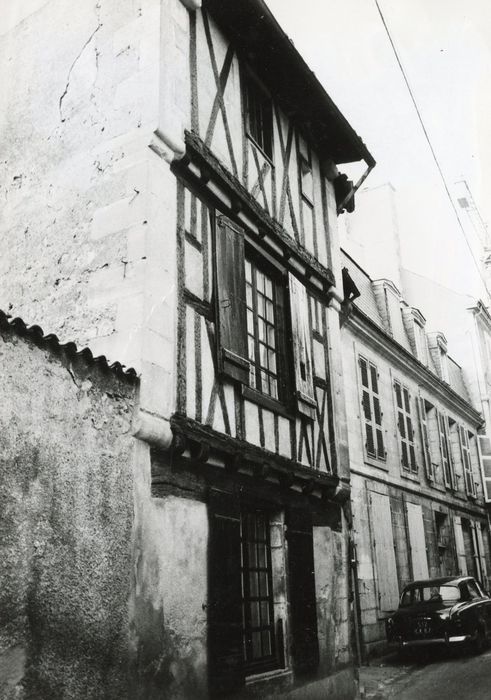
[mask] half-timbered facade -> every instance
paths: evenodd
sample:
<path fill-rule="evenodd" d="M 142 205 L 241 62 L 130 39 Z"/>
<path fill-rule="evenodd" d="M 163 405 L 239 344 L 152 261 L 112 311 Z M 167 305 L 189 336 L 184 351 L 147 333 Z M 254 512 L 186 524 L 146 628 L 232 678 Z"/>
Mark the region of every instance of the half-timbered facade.
<path fill-rule="evenodd" d="M 189 119 L 184 121 L 185 156 L 174 161 L 176 221 L 176 403 L 169 420 L 172 437 L 169 449 L 157 451 L 152 459 L 152 489 L 155 498 L 165 500 L 182 493 L 206 507 L 208 534 L 208 570 L 201 573 L 207 592 L 205 635 L 200 640 L 208 654 L 207 687 L 213 697 L 248 689 L 253 694 L 287 693 L 293 685 L 316 683 L 333 690 L 352 688 L 350 627 L 347 511 L 343 510 L 350 489 L 340 350 L 339 311 L 342 298 L 336 227 L 337 214 L 346 207 L 351 186 L 337 169 L 343 162 L 365 159 L 369 169 L 374 161 L 303 64 L 262 3 L 246 2 L 241 9 L 221 2 L 209 2 L 189 13 Z M 303 101 L 295 91 L 301 79 L 312 94 Z M 184 664 L 181 644 L 168 652 Z M 192 539 L 195 523 L 189 522 L 186 538 Z M 181 519 L 173 537 L 183 537 Z M 258 19 L 258 6 L 266 13 Z"/>
<path fill-rule="evenodd" d="M 442 333 L 427 333 L 423 313 L 406 304 L 396 287 L 387 280 L 372 281 L 353 259 L 344 254 L 345 278 L 360 293 L 343 328 L 343 353 L 348 411 L 355 555 L 358 635 L 364 655 L 379 653 L 386 648 L 385 619 L 397 608 L 402 587 L 413 580 L 468 573 L 477 578 L 487 591 L 491 569 L 489 528 L 486 513 L 481 451 L 482 416 L 472 406 L 461 369 L 448 354 L 446 340 Z"/>

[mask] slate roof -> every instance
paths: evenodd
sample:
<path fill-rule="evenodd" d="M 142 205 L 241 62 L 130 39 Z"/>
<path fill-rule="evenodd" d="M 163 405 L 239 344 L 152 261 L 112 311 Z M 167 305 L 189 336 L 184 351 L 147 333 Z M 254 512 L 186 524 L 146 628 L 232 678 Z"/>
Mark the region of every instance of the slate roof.
<path fill-rule="evenodd" d="M 358 309 L 380 328 L 383 333 L 387 334 L 379 311 L 374 292 L 373 285 L 373 281 L 367 273 L 343 250 L 341 250 L 341 262 L 342 266 L 347 268 L 350 276 L 358 288 L 360 295 L 353 303 Z M 451 388 L 467 402 L 471 404 L 470 396 L 466 385 L 464 379 L 461 367 L 448 355 L 449 383 Z M 433 360 L 428 352 L 428 362 L 427 367 L 437 376 L 437 372 Z M 392 338 L 393 341 L 404 347 L 397 339 Z"/>
<path fill-rule="evenodd" d="M 85 348 L 79 349 L 74 342 L 61 343 L 55 334 L 45 334 L 42 328 L 37 325 L 27 326 L 21 318 L 17 317 L 13 318 L 8 314 L 0 309 L 0 329 L 8 329 L 14 331 L 16 335 L 30 339 L 33 342 L 39 347 L 49 350 L 55 353 L 59 353 L 63 352 L 68 358 L 80 358 L 89 366 L 96 366 L 100 368 L 104 371 L 109 371 L 120 377 L 134 380 L 137 376 L 136 371 L 132 368 L 127 368 L 122 364 L 118 362 L 110 363 L 104 355 L 97 356 L 95 357 L 89 348 Z"/>

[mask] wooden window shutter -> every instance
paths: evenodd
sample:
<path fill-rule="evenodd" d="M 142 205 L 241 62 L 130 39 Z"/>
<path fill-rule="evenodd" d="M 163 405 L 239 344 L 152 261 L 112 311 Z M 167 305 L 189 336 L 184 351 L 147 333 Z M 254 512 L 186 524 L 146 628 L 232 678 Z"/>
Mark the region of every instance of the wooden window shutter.
<path fill-rule="evenodd" d="M 245 384 L 249 383 L 249 366 L 247 346 L 247 329 L 244 251 L 244 231 L 225 216 L 219 216 L 217 220 L 216 233 L 216 253 L 215 257 L 216 273 L 217 350 L 218 368 L 220 372 Z"/>
<path fill-rule="evenodd" d="M 427 419 L 425 405 L 423 397 L 420 396 L 416 398 L 416 402 L 419 425 L 422 444 L 422 451 L 427 478 L 430 482 L 434 480 L 434 474 L 433 465 L 431 459 L 431 454 L 428 433 Z"/>
<path fill-rule="evenodd" d="M 455 541 L 457 560 L 458 567 L 459 573 L 463 575 L 467 575 L 468 571 L 462 527 L 461 518 L 458 516 L 454 516 L 453 521 Z"/>
<path fill-rule="evenodd" d="M 486 560 L 483 537 L 482 531 L 480 523 L 476 521 L 475 526 L 475 531 L 477 540 L 479 561 L 480 565 L 480 569 L 481 577 L 480 582 L 484 589 L 488 590 L 488 577 Z"/>
<path fill-rule="evenodd" d="M 426 538 L 424 528 L 422 506 L 411 503 L 406 503 L 407 521 L 408 527 L 409 541 L 411 549 L 412 570 L 413 580 L 427 579 L 429 574 L 426 545 Z"/>
<path fill-rule="evenodd" d="M 393 535 L 390 501 L 388 496 L 371 491 L 369 495 L 370 505 L 369 513 L 373 548 L 375 557 L 377 588 L 379 603 L 380 611 L 393 611 L 398 607 L 399 597 L 399 591 Z"/>
<path fill-rule="evenodd" d="M 316 416 L 316 404 L 314 392 L 310 335 L 308 299 L 306 289 L 296 277 L 289 273 L 289 285 L 292 331 L 292 339 L 297 403 L 298 411 L 312 418 Z"/>
<path fill-rule="evenodd" d="M 208 599 L 208 628 L 209 680 L 211 697 L 219 697 L 237 690 L 245 684 L 243 645 L 241 563 L 241 527 L 239 503 L 234 496 L 212 489 L 209 498 L 209 528 Z"/>
<path fill-rule="evenodd" d="M 289 584 L 293 659 L 294 666 L 296 673 L 307 673 L 315 670 L 319 662 L 315 581 L 312 520 L 310 511 L 291 508 L 288 513 L 288 527 L 287 531 L 288 545 Z"/>
<path fill-rule="evenodd" d="M 484 494 L 486 502 L 491 502 L 491 438 L 486 435 L 478 435 L 478 440 L 483 484 L 484 488 Z"/>

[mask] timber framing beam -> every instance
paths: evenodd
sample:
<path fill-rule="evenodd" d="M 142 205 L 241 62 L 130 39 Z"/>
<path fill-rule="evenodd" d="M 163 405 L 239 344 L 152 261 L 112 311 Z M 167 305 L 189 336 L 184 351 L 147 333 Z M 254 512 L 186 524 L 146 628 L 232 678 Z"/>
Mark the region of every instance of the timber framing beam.
<path fill-rule="evenodd" d="M 292 460 L 260 448 L 243 441 L 220 433 L 191 419 L 175 414 L 171 419 L 171 428 L 174 438 L 170 448 L 174 461 L 183 460 L 209 467 L 219 464 L 224 465 L 218 469 L 231 476 L 241 474 L 253 477 L 257 482 L 278 484 L 281 488 L 321 501 L 336 501 L 339 488 L 339 477 L 304 466 Z"/>
<path fill-rule="evenodd" d="M 271 237 L 274 249 L 270 252 L 276 257 L 279 248 L 282 263 L 290 265 L 297 272 L 302 271 L 306 285 L 318 292 L 327 294 L 335 284 L 334 272 L 322 265 L 290 236 L 285 231 L 275 220 L 271 218 L 240 182 L 229 173 L 212 152 L 196 134 L 186 131 L 185 136 L 187 155 L 172 165 L 174 172 L 192 182 L 197 187 L 206 188 L 212 197 L 217 188 L 222 189 L 230 205 L 228 214 L 237 218 L 236 212 L 244 212 L 256 225 L 259 237 L 267 244 L 266 231 Z M 222 200 L 221 209 L 225 208 Z"/>

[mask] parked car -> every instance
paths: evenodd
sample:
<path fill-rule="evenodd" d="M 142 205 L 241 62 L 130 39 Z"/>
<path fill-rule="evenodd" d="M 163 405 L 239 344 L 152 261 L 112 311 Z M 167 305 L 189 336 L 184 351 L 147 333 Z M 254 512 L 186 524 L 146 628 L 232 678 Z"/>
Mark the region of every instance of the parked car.
<path fill-rule="evenodd" d="M 473 577 L 461 576 L 415 581 L 407 585 L 402 593 L 398 610 L 386 620 L 387 639 L 391 646 L 397 646 L 401 652 L 407 649 L 428 645 L 464 645 L 472 647 L 476 653 L 481 653 L 491 634 L 491 599 Z"/>

